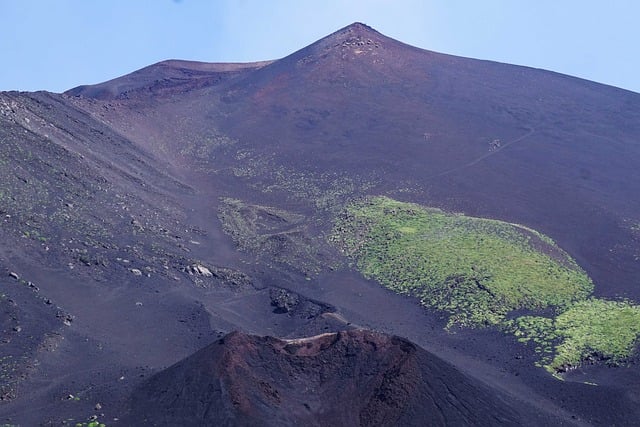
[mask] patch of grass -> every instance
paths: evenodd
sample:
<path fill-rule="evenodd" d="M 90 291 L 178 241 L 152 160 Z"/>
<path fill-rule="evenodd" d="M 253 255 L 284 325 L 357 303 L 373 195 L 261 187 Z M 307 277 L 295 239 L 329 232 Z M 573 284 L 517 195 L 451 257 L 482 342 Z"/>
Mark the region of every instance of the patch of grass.
<path fill-rule="evenodd" d="M 534 345 L 534 350 L 540 357 L 540 361 L 536 362 L 536 366 L 543 367 L 550 363 L 553 357 L 555 345 L 559 342 L 559 336 L 555 324 L 555 319 L 551 317 L 537 316 L 532 316 L 528 315 L 518 317 L 512 320 L 505 321 L 503 325 L 503 330 L 508 333 L 512 333 L 520 343 Z"/>
<path fill-rule="evenodd" d="M 232 237 L 234 241 L 241 249 L 251 251 L 259 251 L 264 244 L 266 237 L 277 233 L 292 232 L 304 222 L 305 216 L 273 207 L 249 204 L 237 199 L 223 198 L 218 212 L 218 216 L 223 226 L 224 231 Z"/>
<path fill-rule="evenodd" d="M 350 174 L 337 174 L 333 172 L 320 173 L 308 171 L 303 171 L 281 163 L 272 155 L 240 147 L 235 153 L 235 162 L 230 171 L 233 176 L 241 178 L 246 178 L 252 187 L 266 194 L 280 193 L 289 200 L 306 204 L 320 211 L 329 211 L 337 214 L 348 200 L 358 193 L 362 193 L 373 187 L 378 180 L 373 175 L 366 177 Z"/>
<path fill-rule="evenodd" d="M 549 238 L 528 228 L 495 220 L 476 218 L 454 214 L 382 197 L 376 197 L 351 205 L 336 222 L 331 239 L 349 256 L 355 260 L 359 269 L 365 276 L 377 279 L 383 285 L 398 292 L 414 295 L 426 306 L 447 312 L 449 316 L 448 326 L 484 326 L 501 324 L 508 312 L 521 309 L 539 310 L 551 307 L 564 308 L 587 297 L 593 289 L 592 282 L 576 263 Z"/>
<path fill-rule="evenodd" d="M 586 363 L 605 363 L 611 365 L 617 365 L 625 361 L 633 353 L 634 345 L 640 335 L 640 307 L 628 301 L 613 301 L 593 298 L 575 303 L 554 318 L 535 316 L 522 316 L 505 323 L 506 330 L 514 334 L 521 343 L 534 342 L 537 353 L 541 354 L 541 364 L 551 373 L 564 372 Z"/>
<path fill-rule="evenodd" d="M 351 205 L 336 221 L 330 240 L 352 259 L 362 273 L 394 291 L 415 296 L 426 306 L 446 312 L 449 316 L 447 327 L 460 326 L 474 327 L 495 326 L 516 336 L 520 343 L 531 346 L 540 357 L 537 365 L 556 375 L 586 363 L 604 363 L 616 365 L 625 361 L 632 355 L 640 334 L 640 307 L 628 301 L 611 301 L 589 297 L 593 289 L 592 281 L 577 264 L 548 237 L 526 227 L 494 220 L 474 218 L 401 202 L 384 197 L 375 197 Z M 508 318 L 522 309 L 533 314 Z"/>
<path fill-rule="evenodd" d="M 604 362 L 611 365 L 616 365 L 626 360 L 631 354 L 640 334 L 640 306 L 632 304 L 628 301 L 610 301 L 596 298 L 578 302 L 555 318 L 555 332 L 562 337 L 562 342 L 556 346 L 556 356 L 547 368 L 554 371 L 565 371 L 586 362 Z"/>
<path fill-rule="evenodd" d="M 322 241 L 311 235 L 308 229 L 308 219 L 304 215 L 272 207 L 246 203 L 237 199 L 223 198 L 218 211 L 218 217 L 223 226 L 223 230 L 230 236 L 241 250 L 252 252 L 260 259 L 286 264 L 294 269 L 307 275 L 316 275 L 326 264 L 326 255 L 322 250 Z"/>
<path fill-rule="evenodd" d="M 87 422 L 77 423 L 74 425 L 77 427 L 106 427 L 106 424 L 98 422 L 99 421 L 89 421 L 91 422 Z"/>

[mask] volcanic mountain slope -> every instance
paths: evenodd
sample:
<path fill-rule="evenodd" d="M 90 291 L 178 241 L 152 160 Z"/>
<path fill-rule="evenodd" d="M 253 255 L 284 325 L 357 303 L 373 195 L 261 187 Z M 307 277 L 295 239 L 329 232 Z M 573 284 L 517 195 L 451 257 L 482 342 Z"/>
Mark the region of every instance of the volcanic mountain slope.
<path fill-rule="evenodd" d="M 270 189 L 295 190 L 293 195 L 308 199 L 316 189 L 306 190 L 290 182 L 301 175 L 308 181 L 317 177 L 322 186 L 343 187 L 348 177 L 355 192 L 402 192 L 414 201 L 528 225 L 551 236 L 574 255 L 601 286 L 598 290 L 606 295 L 638 296 L 636 266 L 637 233 L 631 229 L 640 221 L 636 194 L 640 180 L 639 169 L 640 98 L 634 93 L 546 71 L 450 56 L 418 49 L 392 40 L 361 24 L 354 24 L 281 60 L 228 73 L 210 72 L 215 84 L 178 96 L 171 77 L 180 63 L 155 65 L 156 80 L 134 91 L 116 92 L 121 84 L 117 78 L 110 86 L 111 99 L 97 102 L 92 87 L 76 88 L 67 94 L 86 97 L 87 109 L 107 118 L 105 106 L 119 105 L 123 111 L 112 122 L 141 144 L 148 144 L 158 153 L 170 142 L 198 159 L 204 158 L 211 174 L 210 160 L 215 159 L 214 170 L 220 175 L 229 169 Z M 219 149 L 221 145 L 234 147 L 226 152 L 242 159 L 243 167 L 228 165 Z M 172 82 L 166 90 L 153 90 L 165 76 Z M 167 123 L 168 114 L 179 115 Z"/>
<path fill-rule="evenodd" d="M 411 425 L 536 425 L 542 421 L 535 413 L 516 413 L 511 408 L 519 406 L 491 394 L 483 385 L 461 375 L 456 369 L 404 339 L 364 330 L 353 330 L 348 332 L 331 333 L 303 339 L 289 340 L 252 336 L 236 332 L 230 334 L 170 368 L 155 375 L 136 390 L 131 412 L 126 421 L 134 424 L 165 425 L 372 425 L 380 426 Z"/>
<path fill-rule="evenodd" d="M 640 299 L 640 200 L 640 95 L 547 71 L 450 56 L 411 47 L 391 39 L 362 24 L 353 24 L 281 60 L 249 64 L 211 64 L 169 60 L 98 85 L 77 87 L 63 94 L 6 92 L 0 94 L 0 208 L 2 215 L 0 258 L 2 326 L 0 422 L 23 425 L 85 421 L 94 415 L 110 426 L 120 420 L 137 397 L 154 395 L 153 385 L 177 370 L 161 371 L 181 360 L 184 370 L 205 369 L 213 345 L 191 359 L 184 359 L 216 338 L 234 330 L 264 336 L 294 338 L 349 329 L 355 325 L 405 337 L 449 363 L 448 376 L 506 400 L 505 419 L 535 407 L 543 420 L 561 419 L 566 423 L 631 424 L 639 419 L 640 370 L 631 358 L 618 368 L 586 364 L 559 381 L 534 364 L 538 359 L 533 345 L 524 345 L 494 328 L 445 330 L 446 320 L 439 312 L 421 307 L 415 299 L 396 294 L 361 276 L 328 239 L 336 220 L 351 202 L 366 196 L 384 196 L 453 212 L 520 224 L 548 235 L 593 279 L 595 297 Z M 238 336 L 259 354 L 281 354 L 278 341 Z M 294 367 L 284 364 L 281 379 Z M 472 400 L 462 392 L 456 398 L 466 402 Z M 144 379 L 160 371 L 150 383 Z"/>

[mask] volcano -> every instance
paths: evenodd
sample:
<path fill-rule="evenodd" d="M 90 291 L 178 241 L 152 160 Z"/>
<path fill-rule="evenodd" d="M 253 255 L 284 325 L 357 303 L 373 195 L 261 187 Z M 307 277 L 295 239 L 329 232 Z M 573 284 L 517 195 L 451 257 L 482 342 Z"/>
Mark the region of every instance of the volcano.
<path fill-rule="evenodd" d="M 528 420 L 521 414 L 511 413 L 509 406 L 472 380 L 466 379 L 455 369 L 404 339 L 364 330 L 352 330 L 347 332 L 324 334 L 304 339 L 282 340 L 269 337 L 255 337 L 236 332 L 228 335 L 181 362 L 154 376 L 137 390 L 132 407 L 133 418 L 128 422 L 158 425 L 195 425 L 202 423 L 213 425 L 257 425 L 278 423 L 285 426 L 303 423 L 310 425 L 468 425 L 491 424 L 520 425 L 532 422 L 537 417 Z"/>
<path fill-rule="evenodd" d="M 213 422 L 233 424 L 440 424 L 629 425 L 639 420 L 640 374 L 633 317 L 640 295 L 640 94 L 548 71 L 447 55 L 411 47 L 356 22 L 280 60 L 241 64 L 217 64 L 175 60 L 161 62 L 104 83 L 73 88 L 64 93 L 0 92 L 0 238 L 2 337 L 0 344 L 0 422 L 12 425 L 78 423 L 184 425 Z M 450 242 L 441 233 L 396 221 L 398 213 L 417 215 L 421 206 L 454 215 L 487 219 L 470 234 L 513 226 L 529 251 L 554 262 L 549 272 L 579 271 L 589 282 L 583 296 L 544 306 L 510 303 L 494 323 L 452 326 L 453 304 L 434 306 L 422 281 L 420 291 L 388 287 L 383 280 L 390 247 L 414 237 Z M 586 344 L 577 361 L 551 372 L 543 354 L 554 356 L 564 348 L 559 340 L 530 339 L 508 332 L 532 316 L 558 328 L 573 307 L 602 299 L 632 313 L 606 335 L 630 337 L 613 354 Z M 469 295 L 497 295 L 490 281 L 496 276 L 473 251 L 471 267 L 463 271 L 453 254 L 431 270 L 443 269 L 444 298 L 469 285 Z M 379 211 L 394 228 L 375 235 L 377 223 L 356 223 L 336 246 L 336 229 L 355 208 L 377 196 L 408 204 Z M 371 253 L 380 254 L 380 264 L 364 264 Z M 455 300 L 458 306 L 471 306 L 477 300 Z"/>

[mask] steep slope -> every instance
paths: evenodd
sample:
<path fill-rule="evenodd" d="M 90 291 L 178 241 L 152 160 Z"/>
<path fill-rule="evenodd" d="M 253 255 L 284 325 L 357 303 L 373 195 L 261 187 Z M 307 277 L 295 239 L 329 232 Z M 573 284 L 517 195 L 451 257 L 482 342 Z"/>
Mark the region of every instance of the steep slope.
<path fill-rule="evenodd" d="M 339 180 L 348 176 L 358 188 L 353 193 L 401 192 L 411 201 L 524 224 L 548 234 L 576 257 L 598 284 L 602 295 L 640 297 L 637 275 L 638 199 L 640 148 L 640 96 L 630 92 L 542 70 L 450 56 L 414 48 L 384 36 L 362 24 L 353 24 L 283 59 L 238 74 L 218 84 L 196 89 L 181 96 L 152 97 L 144 94 L 121 105 L 107 120 L 137 141 L 174 159 L 193 166 L 218 176 L 231 172 L 272 191 L 302 186 L 317 178 L 321 187 L 346 187 Z M 102 115 L 102 103 L 83 107 Z M 299 191 L 301 199 L 309 199 L 309 191 Z M 89 90 L 68 92 L 91 95 Z"/>
<path fill-rule="evenodd" d="M 162 165 L 118 133 L 64 102 L 60 95 L 44 93 L 1 93 L 0 98 L 0 164 L 0 209 L 2 217 L 0 260 L 3 325 L 2 359 L 4 410 L 8 404 L 24 405 L 31 401 L 39 402 L 51 391 L 40 383 L 44 376 L 53 388 L 61 383 L 63 390 L 55 390 L 49 405 L 72 392 L 66 380 L 86 382 L 119 369 L 115 360 L 136 359 L 129 354 L 132 336 L 116 332 L 127 328 L 122 325 L 131 321 L 132 293 L 124 294 L 123 289 L 134 288 L 153 275 L 164 276 L 166 282 L 174 273 L 162 267 L 188 263 L 178 247 L 185 233 L 184 213 L 179 210 L 175 194 L 189 193 L 189 188 L 164 173 Z M 34 413 L 35 419 L 20 421 L 29 424 L 44 421 L 45 413 Z M 150 282 L 143 293 L 157 291 L 161 281 Z M 187 304 L 177 299 L 168 305 L 176 309 Z M 123 313 L 112 309 L 114 304 L 121 306 Z M 77 354 L 85 355 L 85 360 L 76 361 Z M 71 365 L 81 369 L 70 370 Z"/>
<path fill-rule="evenodd" d="M 549 72 L 438 54 L 405 46 L 362 25 L 352 25 L 311 46 L 246 76 L 221 94 L 226 117 L 219 128 L 265 157 L 277 152 L 277 162 L 310 173 L 318 171 L 355 174 L 377 183 L 374 192 L 412 189 L 407 197 L 414 201 L 529 225 L 550 235 L 579 259 L 606 295 L 640 296 L 637 269 L 637 234 L 632 230 L 640 211 L 636 194 L 640 187 L 640 95 Z"/>
<path fill-rule="evenodd" d="M 219 332 L 240 327 L 265 333 L 267 328 L 283 336 L 296 332 L 317 333 L 341 323 L 320 317 L 333 308 L 280 288 L 266 285 L 236 268 L 246 261 L 233 253 L 232 243 L 209 235 L 209 221 L 215 220 L 215 208 L 202 218 L 192 212 L 195 208 L 208 209 L 209 201 L 201 201 L 194 188 L 173 175 L 171 166 L 102 122 L 96 120 L 55 93 L 0 93 L 0 211 L 2 218 L 0 257 L 0 374 L 0 412 L 5 420 L 27 425 L 88 417 L 97 401 L 117 418 L 119 404 L 137 377 L 152 369 L 166 366 L 195 351 Z M 30 410 L 35 401 L 39 411 Z"/>
<path fill-rule="evenodd" d="M 354 330 L 295 340 L 282 340 L 270 337 L 257 337 L 234 332 L 148 380 L 134 394 L 131 414 L 126 421 L 134 424 L 165 425 L 361 425 L 520 425 L 552 421 L 535 417 L 527 419 L 520 403 L 502 400 L 492 395 L 480 384 L 462 375 L 449 365 L 406 340 L 365 330 Z"/>

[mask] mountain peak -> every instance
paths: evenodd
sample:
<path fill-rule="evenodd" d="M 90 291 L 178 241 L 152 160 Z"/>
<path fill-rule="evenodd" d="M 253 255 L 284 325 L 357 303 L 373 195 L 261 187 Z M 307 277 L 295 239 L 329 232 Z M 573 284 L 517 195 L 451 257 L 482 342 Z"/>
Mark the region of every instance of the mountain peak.
<path fill-rule="evenodd" d="M 321 62 L 326 65 L 330 65 L 332 61 L 327 59 L 343 61 L 356 59 L 365 60 L 365 58 L 376 63 L 385 63 L 383 52 L 391 47 L 393 52 L 399 48 L 403 51 L 407 46 L 400 42 L 384 35 L 364 23 L 355 22 L 334 32 L 312 44 L 290 55 L 286 61 L 293 60 L 299 65 Z"/>
<path fill-rule="evenodd" d="M 376 30 L 369 26 L 361 22 L 355 22 L 337 31 L 339 32 L 341 31 L 345 31 L 356 32 L 354 31 L 363 32 L 367 32 L 379 34 Z"/>
<path fill-rule="evenodd" d="M 329 35 L 319 41 L 328 40 L 332 41 L 337 40 L 344 41 L 349 40 L 356 41 L 358 40 L 366 42 L 368 40 L 375 40 L 379 42 L 385 39 L 390 39 L 366 24 L 359 22 L 355 22 Z"/>

